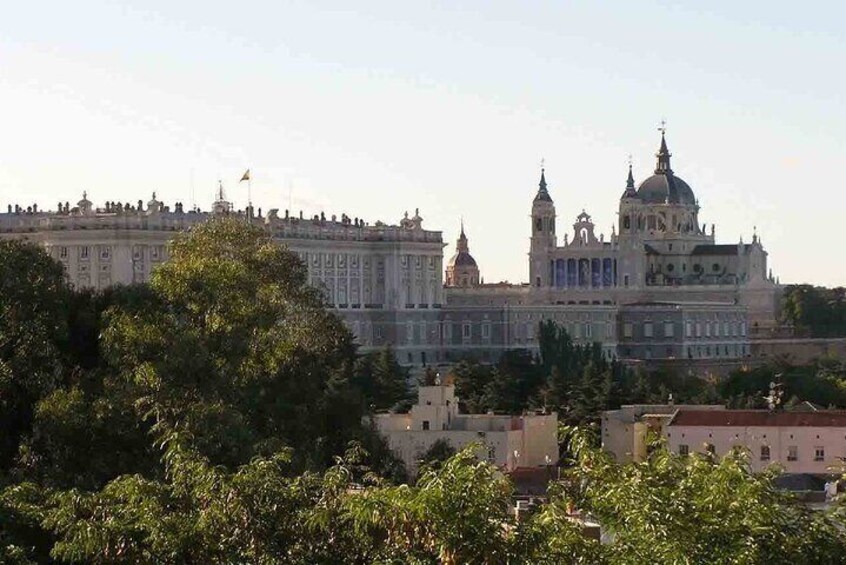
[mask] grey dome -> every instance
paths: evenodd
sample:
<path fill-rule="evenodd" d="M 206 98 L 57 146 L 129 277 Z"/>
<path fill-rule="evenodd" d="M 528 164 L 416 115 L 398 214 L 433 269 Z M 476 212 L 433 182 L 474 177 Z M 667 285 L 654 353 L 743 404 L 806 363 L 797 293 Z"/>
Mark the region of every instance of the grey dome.
<path fill-rule="evenodd" d="M 477 267 L 477 264 L 475 260 L 470 254 L 469 252 L 463 251 L 458 251 L 453 255 L 448 264 L 449 266 L 458 267 Z"/>
<path fill-rule="evenodd" d="M 696 205 L 696 199 L 691 187 L 684 181 L 670 171 L 666 172 L 657 173 L 643 181 L 637 189 L 637 196 L 642 202 L 653 204 L 668 202 L 672 204 L 692 205 Z"/>

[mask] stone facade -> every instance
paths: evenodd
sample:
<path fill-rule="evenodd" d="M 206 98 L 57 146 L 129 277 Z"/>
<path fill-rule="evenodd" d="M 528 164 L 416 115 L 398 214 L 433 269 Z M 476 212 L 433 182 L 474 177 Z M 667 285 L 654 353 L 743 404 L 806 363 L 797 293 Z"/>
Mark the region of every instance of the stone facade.
<path fill-rule="evenodd" d="M 754 410 L 738 410 L 712 411 L 684 410 L 676 413 L 663 428 L 662 434 L 667 442 L 668 449 L 677 454 L 704 453 L 710 452 L 717 456 L 723 456 L 735 447 L 747 449 L 750 454 L 749 462 L 753 471 L 760 471 L 773 464 L 779 464 L 787 474 L 842 474 L 846 455 L 846 411 L 823 410 L 808 412 L 797 412 Z"/>
<path fill-rule="evenodd" d="M 623 405 L 618 410 L 602 411 L 601 416 L 601 436 L 602 448 L 613 456 L 619 462 L 623 463 L 644 461 L 648 454 L 648 434 L 654 434 L 656 438 L 663 435 L 664 428 L 678 411 L 685 410 L 707 411 L 712 410 L 726 410 L 723 405 L 685 405 L 663 404 L 640 404 L 638 405 Z"/>
<path fill-rule="evenodd" d="M 459 311 L 481 323 L 502 324 L 504 330 L 491 332 L 494 347 L 538 347 L 532 331 L 521 328 L 521 320 L 538 322 L 551 319 L 565 323 L 584 338 L 601 342 L 605 350 L 622 358 L 637 359 L 739 359 L 750 355 L 749 335 L 775 326 L 780 287 L 767 269 L 767 255 L 756 233 L 749 244 L 716 244 L 714 224 L 708 232 L 699 222 L 700 205 L 689 185 L 673 173 L 666 141 L 663 132 L 654 173 L 636 188 L 631 166 L 619 206 L 619 220 L 607 238 L 597 231 L 590 215 L 582 209 L 572 225 L 572 232 L 559 240 L 556 224 L 557 214 L 544 169 L 531 208 L 528 285 L 494 284 L 465 287 L 447 286 L 445 315 L 457 316 Z"/>
<path fill-rule="evenodd" d="M 508 472 L 521 468 L 541 467 L 555 465 L 559 457 L 557 435 L 558 420 L 556 414 L 495 415 L 491 414 L 461 414 L 453 385 L 438 385 L 418 387 L 418 402 L 407 414 L 378 414 L 372 417 L 375 429 L 386 438 L 389 447 L 405 464 L 412 473 L 417 471 L 420 459 L 437 440 L 445 440 L 453 449 L 458 450 L 473 442 L 482 444 L 478 455 Z"/>
<path fill-rule="evenodd" d="M 312 285 L 322 289 L 327 301 L 348 324 L 365 351 L 394 344 L 400 358 L 423 364 L 434 361 L 440 352 L 440 310 L 444 302 L 442 279 L 443 242 L 441 232 L 423 229 L 419 213 L 410 219 L 407 214 L 397 225 L 369 224 L 358 218 L 314 216 L 309 218 L 291 216 L 287 210 L 282 217 L 274 208 L 265 215 L 259 210 L 233 210 L 220 187 L 211 211 L 187 210 L 178 202 L 171 208 L 153 197 L 145 204 L 140 201 L 136 204 L 108 202 L 96 208 L 85 193 L 75 207 L 60 203 L 57 211 L 42 211 L 35 207 L 9 207 L 6 214 L 0 214 L 0 238 L 26 239 L 44 246 L 50 255 L 63 265 L 69 281 L 76 287 L 101 289 L 117 284 L 147 282 L 154 268 L 168 258 L 168 242 L 177 234 L 214 217 L 231 217 L 263 227 L 305 262 Z"/>
<path fill-rule="evenodd" d="M 263 227 L 306 262 L 311 283 L 323 290 L 327 301 L 349 325 L 365 352 L 392 344 L 401 363 L 413 366 L 445 364 L 466 356 L 492 362 L 508 348 L 537 349 L 538 323 L 548 319 L 563 324 L 579 343 L 599 341 L 607 355 L 631 359 L 740 359 L 749 355 L 748 335 L 774 327 L 780 287 L 767 270 L 767 254 L 756 234 L 750 244 L 716 244 L 713 224 L 709 232 L 699 224 L 699 204 L 691 188 L 673 172 L 663 133 L 655 172 L 636 189 L 631 168 L 619 206 L 619 225 L 612 227 L 610 236 L 598 235 L 590 215 L 582 210 L 574 220 L 572 234 L 558 241 L 556 208 L 543 170 L 531 208 L 528 284 L 484 284 L 462 223 L 455 253 L 444 266 L 442 232 L 426 230 L 418 211 L 393 225 L 367 223 L 360 218 L 292 215 L 287 211 L 234 210 L 219 186 L 211 211 L 185 210 L 181 202 L 169 207 L 154 196 L 145 204 L 108 202 L 98 208 L 85 196 L 73 208 L 66 202 L 53 211 L 9 206 L 0 216 L 0 238 L 24 238 L 43 245 L 65 268 L 69 281 L 78 287 L 102 289 L 111 285 L 148 281 L 155 267 L 168 257 L 168 243 L 176 234 L 213 217 L 234 217 Z"/>

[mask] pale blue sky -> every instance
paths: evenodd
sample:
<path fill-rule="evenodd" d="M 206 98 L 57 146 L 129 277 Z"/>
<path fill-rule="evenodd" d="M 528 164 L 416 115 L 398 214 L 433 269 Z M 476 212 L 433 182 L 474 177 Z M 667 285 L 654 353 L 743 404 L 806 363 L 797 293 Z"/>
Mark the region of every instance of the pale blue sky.
<path fill-rule="evenodd" d="M 846 265 L 841 247 L 846 227 L 846 78 L 846 4 L 839 2 L 548 2 L 139 2 L 81 2 L 22 2 L 3 6 L 0 31 L 0 202 L 55 208 L 56 201 L 76 201 L 84 188 L 94 201 L 147 199 L 154 189 L 164 200 L 191 202 L 192 177 L 196 204 L 208 209 L 218 177 L 239 205 L 246 203 L 246 186 L 236 182 L 246 166 L 253 170 L 253 194 L 257 207 L 302 210 L 393 221 L 418 206 L 428 228 L 443 230 L 450 254 L 463 215 L 472 248 L 486 281 L 526 279 L 530 202 L 537 186 L 539 160 L 545 156 L 550 190 L 557 206 L 560 236 L 584 207 L 607 236 L 625 183 L 627 154 L 632 153 L 637 182 L 650 175 L 659 138 L 655 127 L 666 116 L 674 170 L 692 186 L 700 201 L 702 222 L 716 223 L 720 242 L 750 241 L 755 224 L 781 282 L 807 281 L 830 285 L 846 285 Z"/>

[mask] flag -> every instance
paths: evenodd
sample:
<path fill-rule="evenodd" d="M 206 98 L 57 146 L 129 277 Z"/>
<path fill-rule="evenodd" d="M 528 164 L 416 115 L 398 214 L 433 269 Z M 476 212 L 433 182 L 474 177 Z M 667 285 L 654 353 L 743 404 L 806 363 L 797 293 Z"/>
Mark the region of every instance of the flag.
<path fill-rule="evenodd" d="M 250 180 L 250 171 L 248 168 L 243 175 L 239 182 L 248 181 Z"/>

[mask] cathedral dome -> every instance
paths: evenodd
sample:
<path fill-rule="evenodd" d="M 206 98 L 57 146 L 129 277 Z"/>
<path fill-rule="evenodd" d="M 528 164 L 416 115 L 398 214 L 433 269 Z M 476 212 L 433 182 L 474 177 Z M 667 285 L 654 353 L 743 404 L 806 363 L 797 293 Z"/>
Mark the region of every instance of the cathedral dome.
<path fill-rule="evenodd" d="M 448 263 L 448 266 L 457 267 L 477 267 L 476 261 L 468 251 L 457 251 L 451 258 Z"/>
<path fill-rule="evenodd" d="M 667 202 L 672 204 L 695 205 L 696 201 L 695 195 L 689 185 L 683 180 L 670 172 L 657 173 L 643 181 L 637 189 L 637 198 L 646 203 L 663 203 Z"/>
<path fill-rule="evenodd" d="M 656 155 L 657 159 L 657 164 L 653 175 L 642 182 L 637 190 L 636 196 L 643 202 L 649 204 L 666 203 L 688 205 L 696 205 L 696 198 L 690 186 L 680 178 L 675 176 L 670 166 L 670 160 L 671 154 L 667 147 L 664 130 L 662 126 L 662 137 L 659 151 Z"/>
<path fill-rule="evenodd" d="M 469 243 L 464 231 L 463 221 L 462 221 L 460 235 L 456 243 L 456 251 L 447 264 L 445 271 L 445 284 L 449 287 L 470 287 L 479 285 L 480 273 L 477 263 L 469 251 Z"/>

